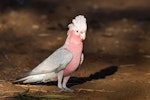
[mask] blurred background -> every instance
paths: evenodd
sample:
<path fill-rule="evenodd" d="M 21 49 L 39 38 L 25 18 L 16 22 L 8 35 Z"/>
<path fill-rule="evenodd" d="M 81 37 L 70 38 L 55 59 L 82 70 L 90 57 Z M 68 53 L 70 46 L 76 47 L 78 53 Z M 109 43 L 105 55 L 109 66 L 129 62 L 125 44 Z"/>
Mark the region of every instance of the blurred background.
<path fill-rule="evenodd" d="M 124 86 L 117 87 L 119 94 L 112 93 L 111 95 L 106 93 L 105 96 L 101 94 L 101 96 L 106 100 L 114 96 L 114 100 L 120 100 L 120 98 L 126 98 L 121 100 L 133 100 L 133 98 L 136 100 L 146 100 L 150 99 L 148 92 L 150 90 L 149 86 L 150 80 L 149 78 L 150 74 L 150 67 L 149 69 L 150 60 L 150 0 L 1 0 L 0 5 L 0 80 L 6 80 L 11 81 L 20 76 L 24 73 L 29 71 L 51 54 L 55 50 L 61 46 L 64 42 L 66 38 L 68 29 L 67 26 L 71 21 L 74 17 L 80 14 L 84 15 L 87 19 L 88 27 L 86 40 L 84 42 L 84 48 L 85 60 L 81 68 L 73 75 L 76 76 L 83 77 L 88 76 L 97 72 L 110 66 L 117 66 L 118 70 L 115 70 L 116 73 L 111 76 L 106 80 L 104 84 L 99 81 L 95 82 L 96 89 L 104 87 L 109 88 L 116 89 L 115 84 L 124 84 L 125 89 L 121 88 Z M 86 87 L 91 86 L 91 83 L 87 83 L 87 85 L 80 85 L 77 87 Z M 100 74 L 95 74 L 97 79 L 101 78 Z M 139 93 L 142 95 L 140 97 L 136 97 Z M 136 95 L 136 96 L 129 95 L 130 93 Z M 138 88 L 134 90 L 137 86 Z M 106 74 L 103 78 L 105 78 Z M 126 84 L 126 82 L 130 82 Z"/>

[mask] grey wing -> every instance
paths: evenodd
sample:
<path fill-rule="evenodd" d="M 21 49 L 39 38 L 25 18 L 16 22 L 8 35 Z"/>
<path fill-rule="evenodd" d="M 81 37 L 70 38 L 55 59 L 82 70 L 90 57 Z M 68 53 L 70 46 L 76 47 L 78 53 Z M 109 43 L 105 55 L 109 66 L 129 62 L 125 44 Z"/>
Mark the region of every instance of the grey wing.
<path fill-rule="evenodd" d="M 56 73 L 65 68 L 67 64 L 71 61 L 72 57 L 72 53 L 69 51 L 63 48 L 61 48 L 57 50 L 51 55 L 40 64 L 29 73 L 30 75 L 39 74 L 43 74 L 52 72 L 56 72 Z"/>

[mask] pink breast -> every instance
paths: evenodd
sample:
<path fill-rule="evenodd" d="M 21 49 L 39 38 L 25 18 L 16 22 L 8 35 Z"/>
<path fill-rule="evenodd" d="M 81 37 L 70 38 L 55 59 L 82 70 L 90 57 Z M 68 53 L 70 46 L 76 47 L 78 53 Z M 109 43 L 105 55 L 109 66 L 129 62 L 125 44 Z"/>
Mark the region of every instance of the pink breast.
<path fill-rule="evenodd" d="M 74 72 L 78 67 L 79 63 L 79 61 L 77 60 L 72 60 L 67 66 L 64 70 L 64 76 L 67 76 Z"/>
<path fill-rule="evenodd" d="M 78 67 L 79 65 L 82 52 L 82 45 L 77 45 L 79 46 L 72 49 L 73 48 L 69 49 L 71 48 L 68 48 L 70 52 L 71 51 L 73 55 L 72 59 L 69 64 L 68 64 L 64 70 L 64 76 L 67 76 L 74 72 Z"/>

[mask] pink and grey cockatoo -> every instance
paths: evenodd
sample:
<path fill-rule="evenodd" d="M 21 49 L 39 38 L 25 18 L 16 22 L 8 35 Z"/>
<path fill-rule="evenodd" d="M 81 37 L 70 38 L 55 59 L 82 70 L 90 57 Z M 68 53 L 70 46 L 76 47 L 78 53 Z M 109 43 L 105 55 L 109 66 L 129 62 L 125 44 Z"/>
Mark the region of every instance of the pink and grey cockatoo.
<path fill-rule="evenodd" d="M 68 30 L 67 34 L 67 38 L 64 45 L 58 49 L 53 53 L 46 59 L 36 67 L 25 77 L 15 81 L 15 83 L 18 82 L 28 83 L 39 82 L 48 82 L 58 80 L 58 86 L 61 90 L 66 91 L 72 91 L 66 85 L 69 79 L 71 74 L 76 70 L 83 61 L 84 57 L 83 53 L 82 52 L 83 48 L 83 44 L 82 39 L 83 41 L 86 37 L 86 33 L 87 27 L 86 19 L 84 16 L 80 15 L 76 17 L 73 19 L 71 24 L 68 25 L 69 30 Z"/>

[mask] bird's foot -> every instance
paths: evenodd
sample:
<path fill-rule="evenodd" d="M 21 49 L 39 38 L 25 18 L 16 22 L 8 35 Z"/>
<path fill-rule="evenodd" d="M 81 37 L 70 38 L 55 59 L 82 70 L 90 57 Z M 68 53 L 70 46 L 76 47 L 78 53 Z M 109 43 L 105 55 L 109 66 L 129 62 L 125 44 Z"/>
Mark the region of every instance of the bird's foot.
<path fill-rule="evenodd" d="M 73 92 L 75 91 L 71 89 L 66 87 L 67 88 L 63 88 L 64 91 L 67 92 Z"/>
<path fill-rule="evenodd" d="M 75 91 L 71 89 L 66 87 L 67 88 L 63 88 L 62 87 L 61 92 L 73 92 Z"/>
<path fill-rule="evenodd" d="M 68 92 L 73 92 L 75 91 L 71 89 L 66 87 L 67 88 L 60 88 L 60 90 L 56 91 L 52 91 L 55 93 Z"/>

